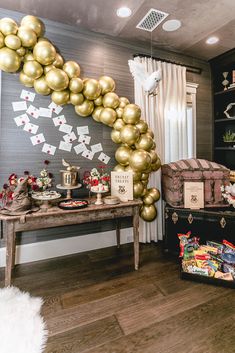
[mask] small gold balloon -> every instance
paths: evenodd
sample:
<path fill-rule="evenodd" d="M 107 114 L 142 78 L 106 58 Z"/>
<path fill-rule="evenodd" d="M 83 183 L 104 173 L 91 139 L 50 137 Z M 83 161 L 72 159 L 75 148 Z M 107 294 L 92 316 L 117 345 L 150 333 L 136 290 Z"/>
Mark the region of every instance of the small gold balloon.
<path fill-rule="evenodd" d="M 16 34 L 18 29 L 18 25 L 17 24 L 13 19 L 9 18 L 2 18 L 0 21 L 0 30 L 2 33 L 2 34 L 6 36 L 12 34 Z"/>
<path fill-rule="evenodd" d="M 0 49 L 0 70 L 7 72 L 11 72 L 12 73 L 17 71 L 20 67 L 21 63 L 21 59 L 19 55 L 13 50 L 6 47 L 4 47 Z"/>
<path fill-rule="evenodd" d="M 120 133 L 120 137 L 122 142 L 127 144 L 130 146 L 134 144 L 139 139 L 140 133 L 137 127 L 133 125 L 129 124 L 128 124 L 121 128 Z"/>
<path fill-rule="evenodd" d="M 111 108 L 116 109 L 119 105 L 119 98 L 117 94 L 113 92 L 108 92 L 110 93 L 106 93 L 103 97 L 103 106 L 106 108 Z"/>
<path fill-rule="evenodd" d="M 0 48 L 4 47 L 5 45 L 4 36 L 0 31 Z"/>
<path fill-rule="evenodd" d="M 117 116 L 115 110 L 111 108 L 103 108 L 100 114 L 100 120 L 102 123 L 111 127 L 113 127 L 113 125 L 115 121 Z"/>
<path fill-rule="evenodd" d="M 117 116 L 118 118 L 122 118 L 123 114 L 123 108 L 118 107 L 116 110 Z"/>
<path fill-rule="evenodd" d="M 103 98 L 101 94 L 97 99 L 94 100 L 94 104 L 97 106 L 99 106 L 103 105 Z"/>
<path fill-rule="evenodd" d="M 34 85 L 34 79 L 26 75 L 23 71 L 23 69 L 20 73 L 19 78 L 20 81 L 24 86 L 29 87 L 33 87 Z"/>
<path fill-rule="evenodd" d="M 111 77 L 107 76 L 103 76 L 99 78 L 99 83 L 101 87 L 101 94 L 103 95 L 109 92 L 113 92 L 115 89 L 115 82 Z"/>
<path fill-rule="evenodd" d="M 147 188 L 145 186 L 142 194 L 142 197 L 146 196 L 147 192 Z"/>
<path fill-rule="evenodd" d="M 141 119 L 136 125 L 139 129 L 141 133 L 141 134 L 146 133 L 148 129 L 148 125 L 145 121 Z"/>
<path fill-rule="evenodd" d="M 74 78 L 79 76 L 80 74 L 80 67 L 78 63 L 74 61 L 68 61 L 63 65 L 63 69 L 67 74 L 69 78 Z"/>
<path fill-rule="evenodd" d="M 62 68 L 64 63 L 64 60 L 62 56 L 58 53 L 56 53 L 55 59 L 52 64 L 54 67 L 58 68 Z"/>
<path fill-rule="evenodd" d="M 148 189 L 148 195 L 149 195 L 153 198 L 154 202 L 158 201 L 160 197 L 160 191 L 156 188 L 152 188 Z"/>
<path fill-rule="evenodd" d="M 145 181 L 149 179 L 149 174 L 147 173 L 143 173 L 141 174 L 141 178 L 142 182 L 144 179 Z"/>
<path fill-rule="evenodd" d="M 37 93 L 43 95 L 49 95 L 51 92 L 51 90 L 47 84 L 46 79 L 45 81 L 45 76 L 41 76 L 41 77 L 35 80 L 34 81 L 34 88 L 36 92 Z"/>
<path fill-rule="evenodd" d="M 29 28 L 35 32 L 37 36 L 38 37 L 42 36 L 44 31 L 44 25 L 42 21 L 38 18 L 34 16 L 30 15 L 26 15 L 28 16 L 24 16 L 21 21 L 21 25 Z"/>
<path fill-rule="evenodd" d="M 76 93 L 70 92 L 70 103 L 74 105 L 78 105 L 82 104 L 85 98 L 84 97 L 82 93 Z"/>
<path fill-rule="evenodd" d="M 84 100 L 84 101 L 81 105 L 75 106 L 75 112 L 79 115 L 83 117 L 86 117 L 91 115 L 94 109 L 94 105 L 93 101 L 88 100 Z"/>
<path fill-rule="evenodd" d="M 98 98 L 99 97 L 101 92 L 101 88 L 99 83 L 97 80 L 93 79 L 86 79 L 84 83 L 83 93 L 86 98 L 90 100 L 94 100 Z"/>
<path fill-rule="evenodd" d="M 48 65 L 44 66 L 44 75 L 46 75 L 50 70 L 55 68 L 55 66 L 51 64 L 52 65 Z"/>
<path fill-rule="evenodd" d="M 41 65 L 36 61 L 26 61 L 24 64 L 23 69 L 24 73 L 28 76 L 34 79 L 36 79 L 40 77 L 43 73 L 43 69 Z"/>
<path fill-rule="evenodd" d="M 126 124 L 136 124 L 139 122 L 141 114 L 141 111 L 139 107 L 135 104 L 129 104 L 125 106 L 123 113 L 123 119 Z"/>
<path fill-rule="evenodd" d="M 103 109 L 104 109 L 103 106 L 97 106 L 94 110 L 92 114 L 93 119 L 98 122 L 100 122 L 100 114 Z"/>
<path fill-rule="evenodd" d="M 153 143 L 153 141 L 152 137 L 148 134 L 141 134 L 139 139 L 136 143 L 135 145 L 137 149 L 142 149 L 148 151 L 150 151 L 152 147 Z"/>
<path fill-rule="evenodd" d="M 131 155 L 130 160 L 130 165 L 132 169 L 136 171 L 143 172 L 149 168 L 151 167 L 151 157 L 149 153 L 147 151 L 143 150 L 134 150 Z"/>
<path fill-rule="evenodd" d="M 129 147 L 122 146 L 118 148 L 115 153 L 115 158 L 119 164 L 123 166 L 127 166 L 129 165 L 129 161 L 132 151 Z"/>
<path fill-rule="evenodd" d="M 46 81 L 49 87 L 53 90 L 57 91 L 61 91 L 65 90 L 68 86 L 69 82 L 69 79 L 67 75 L 63 70 L 56 68 L 52 69 L 46 74 Z"/>
<path fill-rule="evenodd" d="M 117 130 L 113 129 L 111 133 L 111 138 L 114 143 L 119 144 L 121 143 L 120 134 L 121 133 Z"/>
<path fill-rule="evenodd" d="M 133 187 L 133 194 L 134 198 L 137 198 L 141 197 L 142 194 L 144 190 L 144 186 L 142 182 L 140 181 L 136 182 L 134 182 Z"/>
<path fill-rule="evenodd" d="M 48 65 L 52 64 L 56 57 L 56 51 L 53 45 L 49 42 L 44 40 L 45 41 L 40 41 L 34 46 L 33 53 L 35 59 L 40 63 L 44 65 Z"/>
<path fill-rule="evenodd" d="M 155 140 L 153 143 L 152 149 L 155 150 L 156 146 Z"/>
<path fill-rule="evenodd" d="M 154 150 L 150 150 L 149 152 L 152 160 L 152 164 L 156 162 L 157 162 L 158 158 L 159 158 L 157 154 Z"/>
<path fill-rule="evenodd" d="M 155 201 L 154 200 L 152 196 L 148 194 L 146 194 L 143 199 L 144 204 L 146 205 L 150 205 L 154 204 Z"/>
<path fill-rule="evenodd" d="M 26 49 L 24 47 L 20 47 L 20 48 L 16 50 L 17 54 L 21 56 L 22 57 L 24 57 L 26 52 Z"/>
<path fill-rule="evenodd" d="M 148 129 L 146 133 L 148 134 L 153 138 L 154 138 L 154 134 L 152 130 L 149 128 Z"/>
<path fill-rule="evenodd" d="M 157 216 L 157 211 L 154 205 L 144 205 L 141 209 L 140 214 L 141 218 L 145 221 L 150 222 L 154 220 Z"/>
<path fill-rule="evenodd" d="M 12 35 L 7 35 L 5 38 L 5 45 L 9 48 L 15 50 L 19 49 L 21 46 L 21 42 L 20 38 L 16 35 L 10 34 Z"/>
<path fill-rule="evenodd" d="M 69 87 L 70 91 L 74 93 L 80 93 L 83 89 L 84 85 L 82 79 L 78 78 L 73 78 L 70 80 Z"/>
<path fill-rule="evenodd" d="M 24 26 L 20 26 L 18 30 L 17 35 L 20 39 L 23 47 L 32 47 L 36 44 L 37 40 L 37 38 L 36 34 L 33 30 L 29 28 Z"/>
<path fill-rule="evenodd" d="M 24 59 L 24 62 L 29 61 L 35 61 L 34 57 L 32 53 L 33 52 L 30 52 L 26 53 L 23 59 Z"/>
<path fill-rule="evenodd" d="M 161 166 L 161 160 L 158 158 L 156 162 L 151 164 L 151 167 L 152 171 L 157 171 Z"/>
<path fill-rule="evenodd" d="M 124 172 L 125 171 L 125 167 L 119 164 L 115 166 L 113 170 L 119 172 Z"/>
<path fill-rule="evenodd" d="M 116 120 L 113 126 L 114 129 L 120 131 L 125 125 L 125 124 L 123 120 L 119 118 L 119 119 Z"/>
<path fill-rule="evenodd" d="M 125 97 L 120 97 L 119 100 L 120 98 L 120 103 L 119 107 L 124 109 L 126 105 L 130 104 L 129 100 Z"/>
<path fill-rule="evenodd" d="M 68 100 L 69 102 L 70 93 L 69 95 L 69 90 L 65 90 L 61 91 L 53 91 L 52 95 L 51 93 L 51 98 L 54 103 L 58 105 L 62 105 L 67 104 Z"/>

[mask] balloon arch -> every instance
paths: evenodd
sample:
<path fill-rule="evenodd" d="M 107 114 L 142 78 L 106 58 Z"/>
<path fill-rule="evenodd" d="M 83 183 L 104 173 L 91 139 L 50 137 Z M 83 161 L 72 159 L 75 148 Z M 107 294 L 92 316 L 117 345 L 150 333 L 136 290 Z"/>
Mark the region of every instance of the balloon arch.
<path fill-rule="evenodd" d="M 111 139 L 121 146 L 116 149 L 115 157 L 118 163 L 114 171 L 133 171 L 133 183 L 134 197 L 143 199 L 143 205 L 140 211 L 140 216 L 146 221 L 153 221 L 158 214 L 154 204 L 159 200 L 160 194 L 157 188 L 147 188 L 150 173 L 160 168 L 161 162 L 155 150 L 154 134 L 149 128 L 147 123 L 141 118 L 141 109 L 135 104 L 131 104 L 126 97 L 119 97 L 115 92 L 115 82 L 111 77 L 103 76 L 98 79 L 80 79 L 80 65 L 74 61 L 64 61 L 51 42 L 43 36 L 44 26 L 43 22 L 35 16 L 28 15 L 22 18 L 20 26 L 11 18 L 1 18 L 0 23 L 0 69 L 6 72 L 12 73 L 20 71 L 19 78 L 21 83 L 28 87 L 33 87 L 38 94 L 51 96 L 52 101 L 58 105 L 73 104 L 77 114 L 82 117 L 92 116 L 95 121 L 100 122 L 112 128 Z"/>

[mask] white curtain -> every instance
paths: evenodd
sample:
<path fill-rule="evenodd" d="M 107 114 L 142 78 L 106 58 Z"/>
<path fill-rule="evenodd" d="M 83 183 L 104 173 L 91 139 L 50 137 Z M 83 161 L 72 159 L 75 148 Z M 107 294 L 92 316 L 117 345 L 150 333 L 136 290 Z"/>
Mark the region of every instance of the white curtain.
<path fill-rule="evenodd" d="M 162 69 L 162 79 L 159 84 L 158 89 L 158 94 L 154 96 L 149 96 L 144 93 L 142 86 L 135 79 L 135 101 L 141 108 L 142 112 L 142 116 L 147 122 L 149 126 L 154 132 L 157 152 L 160 157 L 162 164 L 188 157 L 188 153 L 187 118 L 186 89 L 186 69 L 185 67 L 155 60 L 150 58 L 143 58 L 137 57 L 133 60 L 144 64 L 146 70 L 149 74 L 159 69 Z M 158 216 L 155 221 L 148 223 L 140 220 L 140 241 L 145 242 L 155 241 L 163 239 L 163 202 L 157 202 L 156 205 L 158 212 Z M 161 192 L 161 170 L 151 174 L 149 186 L 158 188 Z"/>

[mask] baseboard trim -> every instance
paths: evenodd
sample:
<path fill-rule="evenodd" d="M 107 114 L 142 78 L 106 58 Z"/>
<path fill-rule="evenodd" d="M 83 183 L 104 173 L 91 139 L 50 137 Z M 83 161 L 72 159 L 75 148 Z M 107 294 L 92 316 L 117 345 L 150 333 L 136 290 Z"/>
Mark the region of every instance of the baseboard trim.
<path fill-rule="evenodd" d="M 108 247 L 116 245 L 116 231 L 108 231 L 106 232 L 96 233 L 80 236 L 47 241 L 35 243 L 27 244 L 20 245 L 16 247 L 16 264 L 20 264 L 30 262 L 38 261 L 71 254 Z M 120 236 L 122 244 L 132 242 L 133 240 L 133 228 L 124 228 L 126 229 L 121 229 Z M 6 248 L 0 248 L 0 267 L 5 267 L 6 252 Z"/>

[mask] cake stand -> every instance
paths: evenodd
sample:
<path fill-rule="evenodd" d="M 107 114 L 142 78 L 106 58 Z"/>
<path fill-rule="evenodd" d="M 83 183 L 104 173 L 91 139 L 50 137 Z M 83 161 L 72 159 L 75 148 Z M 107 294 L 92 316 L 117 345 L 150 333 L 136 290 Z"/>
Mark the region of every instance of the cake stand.
<path fill-rule="evenodd" d="M 97 198 L 95 204 L 96 205 L 102 205 L 103 203 L 102 199 L 102 195 L 103 193 L 107 193 L 109 191 L 103 190 L 105 191 L 95 191 L 91 190 L 92 193 L 96 193 L 97 194 Z"/>
<path fill-rule="evenodd" d="M 67 190 L 66 200 L 67 199 L 71 199 L 72 197 L 72 190 L 78 189 L 82 187 L 82 184 L 78 184 L 74 186 L 64 186 L 60 184 L 59 184 L 55 186 L 58 187 L 56 188 L 63 190 Z"/>
<path fill-rule="evenodd" d="M 60 198 L 61 196 L 61 194 L 55 191 L 47 192 L 43 191 L 45 192 L 38 192 L 32 193 L 31 198 L 37 201 L 42 201 L 42 205 L 41 203 L 40 208 L 41 209 L 45 211 L 52 206 L 50 203 L 50 201 L 56 200 Z"/>

